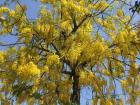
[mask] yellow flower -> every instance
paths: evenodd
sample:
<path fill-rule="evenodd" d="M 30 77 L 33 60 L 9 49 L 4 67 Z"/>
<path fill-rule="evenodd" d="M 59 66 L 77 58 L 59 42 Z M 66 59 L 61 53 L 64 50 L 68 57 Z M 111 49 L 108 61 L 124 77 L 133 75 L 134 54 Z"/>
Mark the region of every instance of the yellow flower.
<path fill-rule="evenodd" d="M 37 78 L 40 76 L 40 71 L 37 67 L 33 62 L 29 62 L 29 63 L 22 65 L 19 66 L 16 71 L 17 71 L 17 74 L 20 78 L 25 80 Z"/>
<path fill-rule="evenodd" d="M 83 71 L 80 72 L 80 77 L 81 79 L 85 79 L 86 77 L 86 73 Z"/>
<path fill-rule="evenodd" d="M 43 17 L 44 16 L 48 14 L 48 11 L 44 8 L 43 7 L 40 11 L 40 13 Z"/>
<path fill-rule="evenodd" d="M 72 48 L 68 51 L 67 56 L 67 58 L 72 62 L 73 62 L 74 64 L 75 60 L 76 62 L 81 53 L 81 49 L 82 50 L 80 46 L 77 46 Z"/>
<path fill-rule="evenodd" d="M 60 63 L 60 59 L 58 55 L 54 54 L 53 55 L 49 55 L 47 59 L 47 63 L 49 66 L 55 64 L 59 64 Z"/>
<path fill-rule="evenodd" d="M 97 41 L 94 46 L 94 48 L 95 52 L 100 54 L 101 53 L 105 51 L 105 47 L 102 42 L 98 41 Z"/>
<path fill-rule="evenodd" d="M 49 1 L 47 0 L 39 0 L 43 3 L 47 3 Z"/>
<path fill-rule="evenodd" d="M 127 80 L 129 84 L 132 84 L 133 83 L 133 79 L 132 78 L 134 77 L 128 77 Z"/>
<path fill-rule="evenodd" d="M 10 17 L 14 18 L 15 14 L 15 11 L 10 11 L 9 14 Z"/>
<path fill-rule="evenodd" d="M 106 103 L 106 105 L 113 105 L 111 101 L 109 100 L 107 100 Z"/>
<path fill-rule="evenodd" d="M 91 104 L 94 105 L 98 105 L 99 99 L 98 98 L 94 98 L 91 100 Z"/>
<path fill-rule="evenodd" d="M 60 93 L 59 95 L 59 99 L 60 99 L 62 103 L 66 105 L 67 103 L 68 101 L 69 103 L 70 96 L 69 96 L 67 92 L 67 94 L 65 93 Z"/>
<path fill-rule="evenodd" d="M 55 0 L 40 0 L 42 4 L 43 3 L 46 3 L 50 2 L 51 3 L 55 3 L 57 1 Z"/>
<path fill-rule="evenodd" d="M 103 22 L 103 26 L 106 28 L 110 28 L 110 24 L 108 24 L 108 22 L 104 20 Z"/>
<path fill-rule="evenodd" d="M 118 9 L 117 12 L 117 16 L 119 17 L 123 17 L 124 15 L 123 11 L 120 9 Z"/>
<path fill-rule="evenodd" d="M 18 62 L 16 61 L 14 61 L 11 66 L 12 70 L 16 70 L 17 66 L 18 66 Z"/>
<path fill-rule="evenodd" d="M 115 54 L 120 54 L 121 52 L 121 51 L 118 47 L 114 49 L 113 50 Z"/>
<path fill-rule="evenodd" d="M 103 70 L 103 73 L 108 76 L 110 76 L 111 75 L 109 71 L 110 70 Z"/>
<path fill-rule="evenodd" d="M 94 76 L 94 73 L 90 71 L 88 72 L 88 76 L 91 80 Z"/>
<path fill-rule="evenodd" d="M 120 82 L 123 88 L 124 88 L 128 87 L 128 83 L 127 80 L 120 80 Z"/>
<path fill-rule="evenodd" d="M 101 1 L 102 10 L 104 10 L 108 5 L 109 4 L 105 1 Z"/>
<path fill-rule="evenodd" d="M 125 42 L 127 38 L 128 33 L 125 29 L 124 31 L 121 31 L 118 36 L 118 41 L 121 42 Z"/>
<path fill-rule="evenodd" d="M 45 66 L 43 71 L 47 73 L 49 73 L 49 69 L 48 66 Z"/>
<path fill-rule="evenodd" d="M 80 71 L 80 76 L 79 74 L 80 78 L 80 85 L 86 85 L 87 83 L 88 82 L 84 80 L 87 79 L 87 73 L 83 71 Z"/>
<path fill-rule="evenodd" d="M 48 82 L 48 89 L 51 90 L 51 91 L 56 89 L 56 84 L 54 82 L 50 82 L 49 84 Z"/>
<path fill-rule="evenodd" d="M 32 29 L 28 27 L 21 29 L 21 31 L 19 37 L 18 37 L 20 41 L 23 37 L 24 39 L 24 41 L 26 44 L 29 43 L 29 42 L 32 38 L 33 34 L 32 33 Z"/>
<path fill-rule="evenodd" d="M 25 29 L 24 27 L 21 31 L 21 33 L 26 33 L 24 34 L 31 33 L 31 28 L 27 27 Z"/>
<path fill-rule="evenodd" d="M 61 0 L 61 2 L 63 5 L 67 5 L 67 1 L 65 0 Z"/>
<path fill-rule="evenodd" d="M 135 37 L 136 33 L 135 31 L 131 31 L 130 33 L 133 37 L 134 35 Z"/>
<path fill-rule="evenodd" d="M 103 22 L 101 18 L 97 18 L 99 19 L 96 19 L 96 22 L 101 25 L 103 24 Z"/>
<path fill-rule="evenodd" d="M 1 64 L 4 60 L 4 54 L 1 50 L 0 52 L 0 62 Z"/>
<path fill-rule="evenodd" d="M 103 1 L 99 1 L 101 2 L 95 4 L 93 7 L 93 9 L 97 10 L 97 11 L 101 10 L 101 11 L 105 9 L 106 7 L 107 9 L 108 3 L 107 2 L 102 0 Z"/>
<path fill-rule="evenodd" d="M 4 13 L 9 12 L 11 10 L 9 8 L 5 7 L 0 7 L 0 16 Z"/>
<path fill-rule="evenodd" d="M 50 26 L 48 24 L 44 25 L 38 24 L 36 28 L 38 28 L 36 29 L 40 31 L 38 32 L 41 32 L 45 34 L 49 34 L 48 33 L 50 29 Z"/>

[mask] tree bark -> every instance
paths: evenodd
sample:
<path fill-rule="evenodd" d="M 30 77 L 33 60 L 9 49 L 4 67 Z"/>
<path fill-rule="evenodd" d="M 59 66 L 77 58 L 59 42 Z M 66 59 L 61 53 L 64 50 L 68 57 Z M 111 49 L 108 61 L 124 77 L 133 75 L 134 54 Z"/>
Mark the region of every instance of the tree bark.
<path fill-rule="evenodd" d="M 79 79 L 79 75 L 78 75 L 75 73 L 74 72 L 73 79 L 73 92 L 71 96 L 71 100 L 72 102 L 78 104 L 76 105 L 80 105 L 80 92 Z"/>

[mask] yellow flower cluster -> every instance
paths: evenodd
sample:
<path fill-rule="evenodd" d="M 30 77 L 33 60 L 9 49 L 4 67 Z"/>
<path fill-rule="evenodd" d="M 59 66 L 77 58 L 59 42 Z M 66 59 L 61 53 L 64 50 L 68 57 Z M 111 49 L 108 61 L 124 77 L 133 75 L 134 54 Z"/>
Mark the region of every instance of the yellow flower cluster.
<path fill-rule="evenodd" d="M 94 51 L 96 54 L 100 54 L 104 52 L 106 48 L 107 47 L 103 44 L 104 43 L 100 41 L 96 41 L 94 45 Z"/>
<path fill-rule="evenodd" d="M 123 30 L 125 31 L 121 31 L 118 36 L 118 41 L 121 42 L 125 42 L 127 38 L 128 33 L 127 30 Z"/>
<path fill-rule="evenodd" d="M 128 34 L 129 34 L 127 30 L 126 29 L 121 31 L 116 35 L 118 36 L 114 37 L 116 36 L 112 37 L 112 39 L 115 44 L 119 44 L 117 43 L 121 44 L 128 41 L 125 40 L 129 40 L 126 38 L 128 38 Z"/>
<path fill-rule="evenodd" d="M 88 13 L 89 10 L 86 8 L 84 8 L 84 4 L 85 6 L 84 2 L 78 2 L 80 3 L 76 2 L 78 3 L 76 3 L 75 3 L 71 0 L 70 5 L 69 5 L 71 9 L 79 13 L 83 13 L 81 14 L 86 13 Z M 76 4 L 79 3 L 78 4 L 80 5 L 78 5 Z"/>
<path fill-rule="evenodd" d="M 24 39 L 25 44 L 29 43 L 29 42 L 32 38 L 33 34 L 32 36 L 32 29 L 28 27 L 24 28 L 22 28 L 20 34 L 18 38 L 19 38 L 20 41 L 23 37 Z"/>
<path fill-rule="evenodd" d="M 117 55 L 121 53 L 121 49 L 117 47 L 114 49 L 113 48 L 113 53 Z"/>
<path fill-rule="evenodd" d="M 120 82 L 123 88 L 127 88 L 128 86 L 129 85 L 127 80 L 121 80 Z"/>
<path fill-rule="evenodd" d="M 81 54 L 81 50 L 82 50 L 80 46 L 74 46 L 76 47 L 72 47 L 68 52 L 67 55 L 67 59 L 71 61 L 73 63 L 75 63 Z"/>
<path fill-rule="evenodd" d="M 19 66 L 16 71 L 18 76 L 22 78 L 21 79 L 25 80 L 37 78 L 40 76 L 40 71 L 36 65 L 32 62 L 29 62 L 29 63 L 22 65 Z"/>
<path fill-rule="evenodd" d="M 40 2 L 45 3 L 49 2 L 47 1 L 49 0 L 40 0 Z"/>
<path fill-rule="evenodd" d="M 15 16 L 15 12 L 16 11 L 12 10 L 9 12 L 9 16 L 12 18 L 16 17 Z"/>
<path fill-rule="evenodd" d="M 71 20 L 66 20 L 68 21 L 61 21 L 60 25 L 62 29 L 66 29 L 69 33 L 70 31 L 71 33 L 72 27 L 71 23 L 72 24 Z"/>
<path fill-rule="evenodd" d="M 102 18 L 98 18 L 97 17 L 96 22 L 105 28 L 105 29 L 115 31 L 115 25 L 112 20 L 113 19 L 109 18 L 106 20 L 100 19 Z"/>
<path fill-rule="evenodd" d="M 79 39 L 81 37 L 82 40 L 86 42 L 84 44 L 83 42 L 81 46 L 82 50 L 82 53 L 80 58 L 81 62 L 85 62 L 83 61 L 88 60 L 95 56 L 94 49 L 93 45 L 94 47 L 94 42 L 93 44 L 90 40 L 90 37 L 86 36 L 85 37 L 84 39 L 84 35 L 80 36 Z"/>
<path fill-rule="evenodd" d="M 123 17 L 124 15 L 124 11 L 123 13 L 122 9 L 118 9 L 117 12 L 117 16 L 119 17 Z"/>
<path fill-rule="evenodd" d="M 1 50 L 0 52 L 0 62 L 1 64 L 4 60 L 4 54 Z"/>
<path fill-rule="evenodd" d="M 10 20 L 7 20 L 7 18 L 9 18 L 9 17 L 12 18 L 13 15 L 12 15 L 13 11 L 6 7 L 4 7 L 4 6 L 0 7 L 0 21 L 1 21 L 1 25 L 2 26 L 0 30 L 0 34 L 8 34 L 8 33 L 12 32 L 12 28 L 14 27 L 9 25 L 10 22 L 6 22 Z M 6 14 L 6 15 L 5 14 Z M 9 25 L 9 26 L 8 25 Z M 8 26 L 8 27 L 7 27 Z"/>
<path fill-rule="evenodd" d="M 16 70 L 18 66 L 18 64 L 16 60 L 12 62 L 11 66 L 11 70 Z"/>
<path fill-rule="evenodd" d="M 56 84 L 53 82 L 49 82 L 51 83 L 47 82 L 47 88 L 49 91 L 53 93 L 56 88 Z"/>
<path fill-rule="evenodd" d="M 65 80 L 58 83 L 58 85 L 59 97 L 60 101 L 64 104 L 68 104 L 66 103 L 70 101 L 70 94 L 71 92 L 70 91 L 72 87 L 72 81 L 68 79 L 69 80 Z"/>
<path fill-rule="evenodd" d="M 109 70 L 105 70 L 103 69 L 102 71 L 105 75 L 110 76 L 111 74 Z"/>
<path fill-rule="evenodd" d="M 43 72 L 49 73 L 49 69 L 47 65 L 46 64 L 43 68 Z"/>
<path fill-rule="evenodd" d="M 138 71 L 139 73 L 137 65 L 135 62 L 131 62 L 130 64 L 131 66 L 129 72 L 130 75 L 135 77 L 136 76 L 139 74 Z"/>
<path fill-rule="evenodd" d="M 72 0 L 66 1 L 68 0 L 61 0 L 62 5 L 66 8 L 66 12 L 70 13 L 67 15 L 74 14 L 72 15 L 77 14 L 76 18 L 77 18 L 84 15 L 85 14 L 90 12 L 91 8 L 91 6 L 87 3 L 84 2 L 84 0 L 76 1 Z"/>
<path fill-rule="evenodd" d="M 43 3 L 55 3 L 57 1 L 55 0 L 40 0 L 42 4 Z"/>
<path fill-rule="evenodd" d="M 59 96 L 60 101 L 64 104 L 66 105 L 70 100 L 70 95 L 65 93 L 60 93 Z"/>
<path fill-rule="evenodd" d="M 101 1 L 97 3 L 94 5 L 93 4 L 93 9 L 97 10 L 98 12 L 100 10 L 101 11 L 107 8 L 108 4 L 105 0 L 101 0 Z"/>
<path fill-rule="evenodd" d="M 105 105 L 113 105 L 111 101 L 110 100 L 106 100 L 105 104 L 106 103 Z"/>
<path fill-rule="evenodd" d="M 80 71 L 80 85 L 90 85 L 92 80 L 93 80 L 94 76 L 95 77 L 93 72 L 89 71 Z"/>
<path fill-rule="evenodd" d="M 60 59 L 58 55 L 54 54 L 53 55 L 49 55 L 47 59 L 47 65 L 51 66 L 52 65 L 56 64 L 60 64 Z"/>
<path fill-rule="evenodd" d="M 47 16 L 48 15 L 48 11 L 44 8 L 43 7 L 40 11 L 40 15 L 43 16 Z"/>
<path fill-rule="evenodd" d="M 62 5 L 66 5 L 67 4 L 67 0 L 61 0 Z"/>
<path fill-rule="evenodd" d="M 47 35 L 50 29 L 50 26 L 47 24 L 45 24 L 37 23 L 36 28 L 40 33 Z"/>
<path fill-rule="evenodd" d="M 9 8 L 5 7 L 0 7 L 0 15 L 1 17 L 3 13 L 7 13 L 11 10 Z"/>
<path fill-rule="evenodd" d="M 130 51 L 133 53 L 135 53 L 130 57 L 135 56 L 136 53 L 137 55 L 137 50 L 133 47 L 132 42 L 134 43 L 138 43 L 138 39 L 137 35 L 135 31 L 129 29 L 129 26 L 128 28 L 120 31 L 117 35 L 118 36 L 112 36 L 112 40 L 114 44 L 117 44 L 117 46 L 114 50 L 115 52 L 114 53 L 118 54 L 116 53 L 120 54 L 120 51 L 124 50 L 123 51 L 122 53 L 126 56 L 129 55 L 127 54 L 131 52 Z"/>

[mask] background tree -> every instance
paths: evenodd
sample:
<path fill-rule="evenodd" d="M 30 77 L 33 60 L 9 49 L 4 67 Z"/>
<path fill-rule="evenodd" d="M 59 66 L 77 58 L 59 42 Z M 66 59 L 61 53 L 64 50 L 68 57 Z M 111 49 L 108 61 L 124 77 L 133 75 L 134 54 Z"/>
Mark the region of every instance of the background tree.
<path fill-rule="evenodd" d="M 132 105 L 139 104 L 138 99 L 140 93 L 139 82 L 140 79 L 139 70 L 137 69 L 140 58 L 139 59 L 140 47 L 140 38 L 133 21 L 134 17 L 134 13 L 133 2 L 130 0 L 41 0 L 42 6 L 38 15 L 35 19 L 28 19 L 26 12 L 27 10 L 26 5 L 22 5 L 18 0 L 8 0 L 0 8 L 0 35 L 14 36 L 18 37 L 15 43 L 8 43 L 1 42 L 1 46 L 9 46 L 5 51 L 0 51 L 0 67 L 1 71 L 0 77 L 1 81 L 0 96 L 1 101 L 5 104 L 10 104 L 14 99 L 18 103 L 26 102 L 30 105 L 34 103 L 46 105 L 54 105 L 59 104 L 66 105 L 72 103 L 80 104 L 80 90 L 85 87 L 90 87 L 92 90 L 92 104 L 95 105 L 99 104 L 102 105 L 117 105 L 130 104 Z M 15 8 L 13 9 L 8 8 L 10 2 L 15 2 Z M 118 92 L 118 87 L 119 85 L 123 92 Z M 133 10 L 132 13 L 128 10 Z"/>

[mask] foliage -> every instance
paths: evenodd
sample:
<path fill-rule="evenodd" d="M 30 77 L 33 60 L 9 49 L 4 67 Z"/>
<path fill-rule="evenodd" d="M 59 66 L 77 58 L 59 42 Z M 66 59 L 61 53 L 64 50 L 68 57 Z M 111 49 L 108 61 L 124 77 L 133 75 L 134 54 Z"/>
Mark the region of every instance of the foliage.
<path fill-rule="evenodd" d="M 93 93 L 91 104 L 95 105 L 99 104 L 102 105 L 122 105 L 124 104 L 139 105 L 138 99 L 140 94 L 140 85 L 139 87 L 140 78 L 137 61 L 140 60 L 139 56 L 140 50 L 140 36 L 134 27 L 131 14 L 128 14 L 126 8 L 131 8 L 126 4 L 131 4 L 130 0 L 57 0 L 41 0 L 40 2 L 44 5 L 50 6 L 49 8 L 43 7 L 40 8 L 39 15 L 34 19 L 29 19 L 26 15 L 27 8 L 18 1 L 14 0 L 16 4 L 14 10 L 5 5 L 0 7 L 0 35 L 9 37 L 10 36 L 17 37 L 17 41 L 11 44 L 1 43 L 0 46 L 8 46 L 6 50 L 0 52 L 0 78 L 1 82 L 0 93 L 0 100 L 6 104 L 10 104 L 11 101 L 16 99 L 16 103 L 19 104 L 26 101 L 30 105 L 36 103 L 45 105 L 54 105 L 58 104 L 67 105 L 71 102 L 73 103 L 80 104 L 80 90 L 84 87 L 92 87 Z M 117 87 L 119 84 L 123 92 L 117 92 Z"/>

